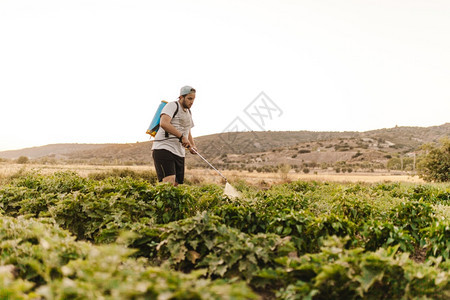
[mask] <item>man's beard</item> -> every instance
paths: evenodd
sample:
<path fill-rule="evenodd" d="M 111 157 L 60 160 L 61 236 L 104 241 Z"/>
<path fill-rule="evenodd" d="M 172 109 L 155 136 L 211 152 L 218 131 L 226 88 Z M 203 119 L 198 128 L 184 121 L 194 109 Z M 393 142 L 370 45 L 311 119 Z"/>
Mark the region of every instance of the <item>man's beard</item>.
<path fill-rule="evenodd" d="M 185 101 L 182 101 L 181 103 L 183 108 L 188 109 L 190 108 L 185 104 Z"/>

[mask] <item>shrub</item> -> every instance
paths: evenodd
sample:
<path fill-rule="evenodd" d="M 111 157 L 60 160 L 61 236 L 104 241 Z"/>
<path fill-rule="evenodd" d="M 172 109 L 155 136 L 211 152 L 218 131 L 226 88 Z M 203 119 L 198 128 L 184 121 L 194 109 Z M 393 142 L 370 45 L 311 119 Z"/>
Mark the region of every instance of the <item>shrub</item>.
<path fill-rule="evenodd" d="M 312 151 L 310 150 L 305 149 L 301 149 L 297 152 L 300 154 L 310 153 Z"/>
<path fill-rule="evenodd" d="M 96 173 L 92 173 L 88 175 L 89 180 L 90 179 L 99 180 L 103 180 L 110 177 L 117 177 L 122 178 L 129 177 L 135 179 L 142 179 L 154 184 L 158 181 L 157 177 L 156 172 L 148 170 L 149 171 L 142 171 L 140 172 L 134 171 L 130 169 L 113 169 L 110 171 L 108 171 Z"/>
<path fill-rule="evenodd" d="M 278 166 L 280 174 L 282 180 L 287 180 L 288 178 L 288 173 L 290 172 L 291 168 L 291 166 L 286 164 L 282 164 Z"/>
<path fill-rule="evenodd" d="M 17 160 L 16 162 L 19 164 L 27 164 L 29 162 L 29 158 L 25 156 L 20 156 Z"/>
<path fill-rule="evenodd" d="M 447 137 L 440 140 L 440 146 L 429 144 L 423 146 L 423 149 L 427 152 L 421 161 L 419 165 L 419 174 L 423 179 L 427 181 L 446 182 L 450 181 L 450 138 Z"/>

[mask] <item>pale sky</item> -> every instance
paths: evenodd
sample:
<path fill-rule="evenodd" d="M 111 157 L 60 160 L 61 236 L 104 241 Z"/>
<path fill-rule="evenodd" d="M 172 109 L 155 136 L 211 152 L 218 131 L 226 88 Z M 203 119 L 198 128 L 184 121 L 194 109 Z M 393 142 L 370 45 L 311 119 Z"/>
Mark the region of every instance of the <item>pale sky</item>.
<path fill-rule="evenodd" d="M 195 127 L 191 130 L 194 136 L 237 130 L 262 130 L 363 131 L 400 126 L 433 126 L 450 122 L 450 1 L 446 0 L 289 0 L 194 0 L 190 1 L 90 0 L 77 1 L 57 0 L 0 0 L 0 151 L 57 143 L 119 143 L 149 141 L 145 132 L 160 101 L 176 99 L 182 85 L 192 85 L 198 92 L 192 111 Z"/>

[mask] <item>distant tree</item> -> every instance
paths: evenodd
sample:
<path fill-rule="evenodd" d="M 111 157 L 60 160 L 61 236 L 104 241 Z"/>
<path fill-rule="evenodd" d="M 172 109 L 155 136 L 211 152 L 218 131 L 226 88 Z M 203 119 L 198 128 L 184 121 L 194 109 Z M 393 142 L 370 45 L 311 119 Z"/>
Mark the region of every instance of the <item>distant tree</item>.
<path fill-rule="evenodd" d="M 395 158 L 390 158 L 387 163 L 387 169 L 390 170 L 400 170 L 401 168 L 401 162 L 400 158 L 399 158 L 393 157 Z"/>
<path fill-rule="evenodd" d="M 450 137 L 446 137 L 440 140 L 440 145 L 430 144 L 425 144 L 422 148 L 426 153 L 421 160 L 418 166 L 419 176 L 427 181 L 444 182 L 450 182 Z"/>
<path fill-rule="evenodd" d="M 286 164 L 282 164 L 278 166 L 279 168 L 279 170 L 282 180 L 287 180 L 289 171 L 291 170 L 291 166 Z"/>
<path fill-rule="evenodd" d="M 27 164 L 29 162 L 29 158 L 25 156 L 21 156 L 17 159 L 17 163 L 20 164 Z"/>
<path fill-rule="evenodd" d="M 410 171 L 414 170 L 414 159 L 410 157 L 407 157 L 403 158 L 403 169 L 406 171 Z"/>

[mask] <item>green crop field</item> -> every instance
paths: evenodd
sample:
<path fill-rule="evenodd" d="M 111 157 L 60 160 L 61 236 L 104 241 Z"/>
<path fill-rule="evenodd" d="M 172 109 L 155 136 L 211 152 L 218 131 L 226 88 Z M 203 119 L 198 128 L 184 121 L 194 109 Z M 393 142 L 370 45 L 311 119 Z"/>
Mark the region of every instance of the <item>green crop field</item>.
<path fill-rule="evenodd" d="M 151 174 L 146 174 L 145 179 L 132 172 L 128 174 L 107 174 L 82 177 L 72 171 L 52 174 L 26 173 L 3 179 L 0 188 L 0 299 L 418 299 L 450 299 L 450 185 L 399 183 L 342 183 L 298 181 L 274 185 L 266 189 L 259 189 L 241 182 L 234 184 L 243 196 L 233 200 L 223 194 L 223 186 L 208 184 L 175 187 L 155 183 Z"/>

